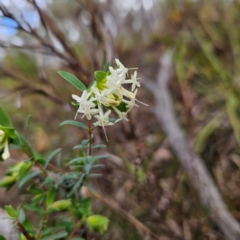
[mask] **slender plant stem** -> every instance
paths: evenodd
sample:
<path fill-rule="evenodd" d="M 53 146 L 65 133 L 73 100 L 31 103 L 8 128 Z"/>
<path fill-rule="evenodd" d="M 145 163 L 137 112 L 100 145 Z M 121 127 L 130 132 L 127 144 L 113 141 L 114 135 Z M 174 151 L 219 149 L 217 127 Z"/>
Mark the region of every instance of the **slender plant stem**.
<path fill-rule="evenodd" d="M 75 226 L 72 231 L 68 239 L 68 240 L 72 240 L 76 232 L 80 227 L 82 222 L 82 219 L 80 219 Z"/>
<path fill-rule="evenodd" d="M 40 239 L 40 235 L 42 231 L 43 230 L 47 215 L 47 211 L 45 209 L 44 215 L 42 219 L 40 228 L 36 237 L 36 240 Z"/>
<path fill-rule="evenodd" d="M 34 164 L 42 171 L 45 176 L 48 176 L 48 174 L 46 170 L 42 167 L 42 165 L 35 161 Z"/>
<path fill-rule="evenodd" d="M 17 222 L 17 229 L 25 236 L 27 240 L 34 240 L 34 238 L 30 236 L 26 229 L 24 227 L 19 221 L 18 219 Z"/>
<path fill-rule="evenodd" d="M 88 123 L 88 132 L 89 138 L 88 151 L 88 155 L 91 156 L 92 154 L 92 120 L 89 120 Z"/>

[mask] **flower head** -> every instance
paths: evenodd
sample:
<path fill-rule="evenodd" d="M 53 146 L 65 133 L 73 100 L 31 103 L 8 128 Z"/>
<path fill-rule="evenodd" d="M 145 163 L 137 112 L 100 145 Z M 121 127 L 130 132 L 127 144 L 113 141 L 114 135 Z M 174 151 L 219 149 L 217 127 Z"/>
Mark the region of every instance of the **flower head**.
<path fill-rule="evenodd" d="M 135 70 L 130 79 L 126 79 L 129 70 L 138 68 L 126 68 L 117 58 L 115 61 L 116 69 L 110 66 L 108 71 L 104 72 L 98 71 L 94 73 L 96 80 L 92 86 L 88 90 L 84 90 L 80 97 L 76 95 L 72 95 L 73 98 L 79 105 L 77 113 L 82 113 L 89 121 L 93 117 L 98 120 L 93 125 L 103 127 L 104 132 L 107 140 L 106 130 L 105 132 L 105 126 L 113 125 L 123 119 L 128 120 L 126 116 L 129 111 L 135 106 L 139 106 L 135 102 L 139 102 L 145 105 L 145 104 L 136 99 L 137 89 L 141 86 L 137 77 L 137 71 Z M 113 111 L 120 117 L 114 123 L 110 121 L 110 116 Z M 131 92 L 122 86 L 126 84 L 131 84 Z M 103 109 L 107 109 L 106 111 Z"/>

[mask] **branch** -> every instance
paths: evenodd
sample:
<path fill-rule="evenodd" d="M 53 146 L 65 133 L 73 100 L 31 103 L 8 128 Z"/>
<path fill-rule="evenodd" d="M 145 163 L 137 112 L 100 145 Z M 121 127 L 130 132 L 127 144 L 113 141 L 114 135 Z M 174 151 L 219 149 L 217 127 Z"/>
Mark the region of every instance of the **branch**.
<path fill-rule="evenodd" d="M 159 237 L 143 224 L 139 221 L 132 215 L 127 212 L 120 207 L 118 203 L 112 200 L 106 198 L 98 193 L 94 192 L 87 188 L 83 188 L 85 189 L 83 190 L 86 195 L 95 199 L 101 202 L 111 209 L 131 224 L 142 234 L 146 236 L 150 237 L 150 239 L 160 240 L 161 238 Z"/>
<path fill-rule="evenodd" d="M 172 66 L 172 52 L 168 52 L 160 59 L 160 65 L 156 83 L 149 81 L 143 82 L 147 88 L 152 91 L 154 96 L 156 105 L 155 108 L 155 113 L 157 118 L 166 134 L 175 153 L 182 165 L 187 172 L 192 183 L 198 191 L 200 196 L 201 202 L 209 208 L 211 216 L 228 239 L 233 240 L 239 239 L 240 235 L 240 225 L 231 215 L 228 211 L 225 204 L 207 170 L 202 159 L 194 153 L 193 147 L 181 129 L 176 119 L 177 119 L 173 110 L 172 102 L 168 87 L 168 82 L 171 76 Z"/>
<path fill-rule="evenodd" d="M 34 240 L 34 238 L 29 235 L 29 234 L 22 224 L 17 220 L 17 229 L 24 235 L 27 240 Z"/>
<path fill-rule="evenodd" d="M 61 106 L 67 106 L 64 101 L 59 98 L 56 96 L 36 87 L 35 86 L 34 84 L 22 77 L 1 66 L 0 67 L 0 71 L 1 69 L 3 73 L 8 76 L 11 77 L 16 80 L 16 79 L 24 83 L 24 85 L 19 87 L 19 90 L 24 89 L 30 90 L 24 94 L 32 94 L 34 93 L 39 94 L 44 96 L 53 102 Z"/>

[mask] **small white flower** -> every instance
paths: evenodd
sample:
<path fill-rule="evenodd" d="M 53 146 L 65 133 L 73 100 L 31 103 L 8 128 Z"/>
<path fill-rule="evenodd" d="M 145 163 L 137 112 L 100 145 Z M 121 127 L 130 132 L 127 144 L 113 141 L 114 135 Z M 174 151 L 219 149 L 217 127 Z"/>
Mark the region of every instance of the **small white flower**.
<path fill-rule="evenodd" d="M 121 86 L 120 88 L 122 92 L 123 95 L 131 99 L 135 98 L 135 97 L 134 93 L 131 92 L 127 90 Z"/>
<path fill-rule="evenodd" d="M 90 121 L 91 117 L 91 114 L 94 114 L 95 111 L 91 111 L 92 109 L 90 108 L 94 108 L 96 106 L 95 103 L 92 102 L 96 100 L 96 99 L 92 97 L 90 97 L 92 93 L 91 92 L 89 93 L 85 90 L 84 90 L 81 96 L 82 97 L 78 97 L 78 96 L 73 94 L 72 96 L 74 100 L 75 100 L 79 103 L 79 107 L 77 112 L 75 116 L 75 120 L 79 111 L 79 113 L 84 113 Z"/>
<path fill-rule="evenodd" d="M 132 86 L 131 91 L 134 91 L 136 87 L 140 87 L 141 86 L 137 78 L 137 72 L 136 70 L 132 76 L 131 74 L 131 79 L 128 79 L 123 82 L 123 84 L 130 83 L 132 83 Z"/>
<path fill-rule="evenodd" d="M 100 92 L 98 88 L 94 87 L 92 87 L 91 90 L 94 94 L 97 101 L 100 103 L 105 105 L 105 104 L 107 100 L 106 95 L 108 94 L 109 90 L 107 89 L 105 89 Z"/>
<path fill-rule="evenodd" d="M 104 113 L 101 105 L 99 103 L 98 105 L 99 111 L 99 115 L 94 115 L 94 116 L 98 121 L 94 123 L 93 124 L 93 125 L 98 126 L 102 126 L 105 134 L 105 136 L 107 140 L 108 142 L 108 140 L 104 126 L 113 125 L 113 123 L 111 122 L 109 122 L 109 115 L 111 114 L 111 110 L 109 110 L 105 113 Z"/>
<path fill-rule="evenodd" d="M 117 67 L 117 72 L 120 74 L 126 75 L 128 72 L 128 70 L 134 69 L 138 69 L 136 68 L 127 68 L 118 60 L 120 59 L 115 59 L 116 64 L 118 68 Z"/>
<path fill-rule="evenodd" d="M 118 73 L 126 75 L 128 71 L 128 68 L 125 67 L 119 60 L 120 59 L 115 59 L 116 64 L 118 68 L 117 67 L 117 71 Z"/>
<path fill-rule="evenodd" d="M 2 158 L 5 160 L 10 157 L 10 155 L 8 143 L 8 140 L 7 137 L 4 143 L 4 151 L 2 155 Z"/>
<path fill-rule="evenodd" d="M 85 107 L 87 108 L 79 109 L 78 110 L 79 113 L 83 113 L 84 115 L 82 117 L 83 119 L 85 115 L 87 119 L 90 120 L 92 119 L 92 115 L 94 115 L 98 113 L 99 113 L 99 109 L 95 108 Z"/>
<path fill-rule="evenodd" d="M 107 81 L 106 85 L 108 89 L 112 92 L 117 92 L 115 93 L 119 95 L 121 94 L 120 89 L 122 80 L 123 82 L 125 78 L 122 79 L 118 74 L 116 70 L 115 70 L 111 67 L 109 67 L 109 69 L 111 73 L 111 75 L 107 76 Z"/>
<path fill-rule="evenodd" d="M 128 109 L 127 114 L 134 106 L 139 107 L 135 102 L 136 102 L 136 101 L 146 106 L 148 106 L 148 105 L 136 99 L 136 97 L 138 89 L 136 89 L 134 93 L 132 94 L 134 94 L 134 98 L 132 98 L 129 100 L 123 99 L 122 101 L 127 104 L 126 106 Z"/>
<path fill-rule="evenodd" d="M 123 119 L 123 117 L 126 121 L 130 121 L 126 118 L 127 112 L 122 112 L 119 110 L 114 106 L 112 106 L 112 107 L 116 113 L 117 113 L 120 118 L 120 119 L 117 120 L 117 122 Z"/>

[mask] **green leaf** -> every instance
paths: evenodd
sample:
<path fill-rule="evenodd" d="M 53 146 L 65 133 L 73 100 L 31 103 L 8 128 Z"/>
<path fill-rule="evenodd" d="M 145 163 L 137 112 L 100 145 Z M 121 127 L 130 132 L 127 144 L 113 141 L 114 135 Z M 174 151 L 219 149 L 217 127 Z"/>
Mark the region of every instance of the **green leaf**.
<path fill-rule="evenodd" d="M 88 176 L 91 178 L 95 178 L 102 177 L 102 174 L 98 174 L 97 173 L 93 174 L 89 174 Z"/>
<path fill-rule="evenodd" d="M 25 220 L 22 224 L 24 227 L 29 233 L 36 234 L 36 230 L 35 232 L 34 227 L 32 223 L 33 222 L 31 222 L 27 219 L 25 219 Z"/>
<path fill-rule="evenodd" d="M 5 205 L 5 207 L 4 207 L 6 211 L 10 217 L 17 218 L 17 213 L 11 205 Z"/>
<path fill-rule="evenodd" d="M 0 107 L 0 125 L 4 126 L 2 127 L 7 127 L 12 128 L 13 126 L 11 121 L 9 117 L 5 111 L 4 111 L 2 107 Z"/>
<path fill-rule="evenodd" d="M 92 89 L 91 88 L 96 81 L 93 81 L 89 84 L 88 89 Z"/>
<path fill-rule="evenodd" d="M 59 125 L 61 126 L 66 125 L 72 125 L 83 128 L 84 129 L 88 129 L 88 127 L 84 124 L 78 121 L 72 120 L 67 120 L 63 122 Z"/>
<path fill-rule="evenodd" d="M 97 84 L 98 89 L 103 90 L 105 87 L 105 83 L 107 82 L 107 78 L 108 74 L 105 72 L 100 71 L 96 71 L 95 73 L 94 71 L 94 74 Z"/>
<path fill-rule="evenodd" d="M 126 112 L 127 111 L 126 104 L 127 103 L 122 102 L 117 106 L 116 107 L 117 109 L 122 112 Z"/>
<path fill-rule="evenodd" d="M 40 174 L 41 174 L 41 171 L 38 171 L 31 173 L 22 179 L 19 184 L 19 188 L 20 188 L 29 181 Z"/>
<path fill-rule="evenodd" d="M 19 212 L 18 217 L 19 222 L 22 223 L 25 221 L 26 217 L 25 213 L 23 209 L 24 208 L 20 208 Z"/>
<path fill-rule="evenodd" d="M 102 168 L 106 166 L 103 164 L 96 164 L 92 166 L 92 169 Z"/>
<path fill-rule="evenodd" d="M 34 196 L 31 201 L 32 204 L 40 204 L 43 200 L 45 196 L 44 194 L 38 194 Z"/>
<path fill-rule="evenodd" d="M 49 163 L 55 155 L 57 155 L 60 151 L 61 153 L 61 150 L 63 149 L 59 148 L 50 153 L 46 160 L 44 167 L 45 169 Z"/>
<path fill-rule="evenodd" d="M 82 174 L 77 182 L 68 194 L 67 197 L 71 197 L 77 189 L 81 186 L 85 176 L 87 175 L 83 174 Z"/>
<path fill-rule="evenodd" d="M 107 155 L 99 155 L 97 156 L 93 156 L 97 159 L 108 158 L 111 156 Z"/>
<path fill-rule="evenodd" d="M 1 125 L 0 124 L 0 129 L 4 131 L 8 138 L 10 138 L 14 139 L 16 136 L 16 132 L 14 128 L 12 127 L 5 127 Z"/>
<path fill-rule="evenodd" d="M 16 181 L 16 177 L 14 176 L 6 176 L 1 179 L 0 180 L 0 187 L 4 187 L 8 188 L 12 186 Z"/>
<path fill-rule="evenodd" d="M 76 77 L 70 73 L 62 71 L 58 71 L 59 74 L 66 80 L 79 90 L 82 91 L 87 90 L 86 86 Z"/>
<path fill-rule="evenodd" d="M 94 144 L 93 149 L 101 148 L 105 148 L 108 147 L 104 144 L 97 144 L 99 145 L 95 145 Z"/>
<path fill-rule="evenodd" d="M 92 158 L 93 160 L 94 158 L 94 162 L 96 159 L 92 156 L 88 156 L 84 157 L 78 157 L 73 159 L 68 163 L 71 164 L 75 163 L 78 162 L 76 163 L 89 162 L 93 162 Z"/>
<path fill-rule="evenodd" d="M 50 236 L 45 237 L 40 240 L 53 240 L 62 238 L 67 236 L 69 234 L 65 231 L 64 231 L 57 233 L 53 234 Z"/>
<path fill-rule="evenodd" d="M 107 74 L 109 67 L 109 62 L 108 62 L 104 65 L 103 72 L 106 72 Z"/>
<path fill-rule="evenodd" d="M 16 136 L 13 141 L 14 144 L 21 147 L 24 152 L 29 156 L 34 156 L 34 152 L 30 145 L 22 135 L 16 132 Z"/>
<path fill-rule="evenodd" d="M 55 198 L 56 192 L 56 191 L 55 187 L 52 187 L 47 195 L 46 204 L 47 207 L 49 207 L 53 202 Z"/>
<path fill-rule="evenodd" d="M 30 121 L 31 117 L 31 115 L 28 115 L 28 117 L 26 123 L 24 137 L 25 135 L 25 140 L 27 137 L 27 132 Z"/>
<path fill-rule="evenodd" d="M 41 238 L 46 236 L 52 233 L 56 228 L 54 227 L 50 227 L 45 229 L 41 232 L 40 236 Z"/>
<path fill-rule="evenodd" d="M 31 204 L 25 204 L 24 207 L 25 208 L 29 210 L 29 211 L 36 212 L 40 214 L 43 214 L 44 212 L 45 211 L 41 208 L 35 206 Z"/>
<path fill-rule="evenodd" d="M 19 181 L 21 181 L 25 176 L 26 178 L 26 175 L 30 172 L 32 165 L 32 164 L 30 161 L 29 163 L 25 164 L 27 163 L 23 163 L 19 171 L 18 176 Z"/>
<path fill-rule="evenodd" d="M 4 236 L 0 235 L 0 240 L 7 240 Z"/>
<path fill-rule="evenodd" d="M 46 161 L 45 160 L 42 155 L 35 151 L 33 151 L 33 158 L 34 160 L 42 165 L 44 165 Z"/>
<path fill-rule="evenodd" d="M 86 174 L 89 174 L 92 168 L 92 164 L 88 163 L 89 164 L 86 164 L 85 168 Z"/>
<path fill-rule="evenodd" d="M 83 148 L 87 148 L 88 146 L 88 144 L 90 140 L 88 139 L 84 139 L 86 140 L 83 140 L 81 144 L 76 146 L 75 145 L 73 149 Z"/>
<path fill-rule="evenodd" d="M 95 78 L 97 82 L 97 84 L 106 83 L 108 74 L 105 72 L 99 71 L 95 71 L 94 74 Z"/>

